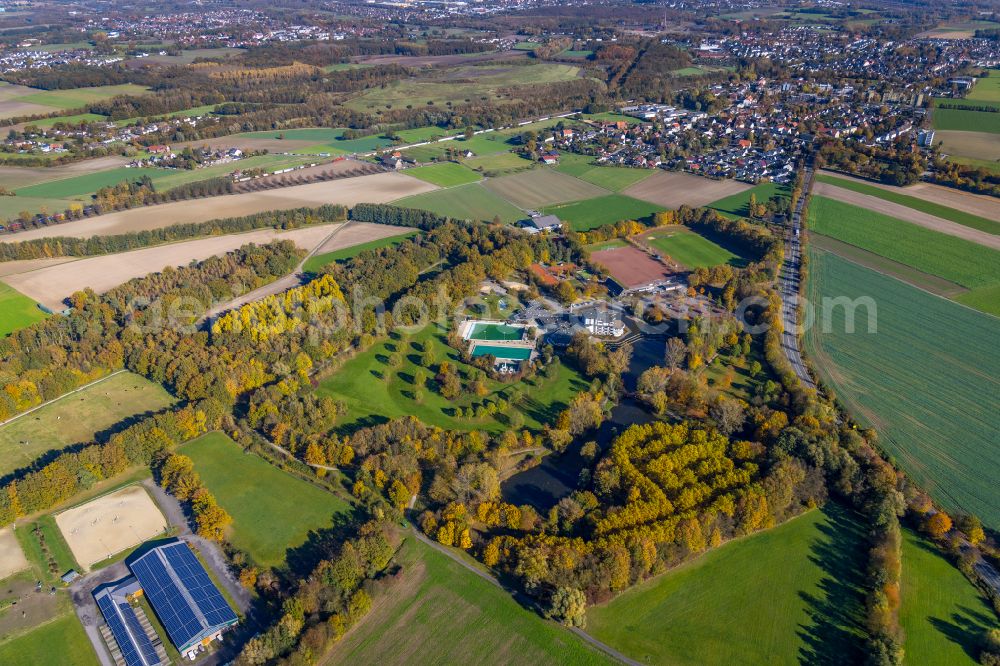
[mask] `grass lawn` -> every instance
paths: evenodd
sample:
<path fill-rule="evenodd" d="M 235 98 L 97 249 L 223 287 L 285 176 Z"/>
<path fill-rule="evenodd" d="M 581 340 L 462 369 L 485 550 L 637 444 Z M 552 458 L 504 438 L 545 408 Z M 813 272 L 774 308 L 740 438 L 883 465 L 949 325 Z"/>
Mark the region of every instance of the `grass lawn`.
<path fill-rule="evenodd" d="M 815 510 L 768 531 L 752 535 L 710 551 L 691 562 L 628 591 L 612 601 L 588 610 L 588 632 L 630 657 L 647 664 L 756 664 L 857 663 L 862 659 L 863 583 L 866 549 L 862 525 L 847 510 L 829 504 L 822 510 Z"/>
<path fill-rule="evenodd" d="M 506 592 L 472 573 L 444 554 L 408 535 L 394 559 L 402 568 L 400 581 L 375 595 L 371 612 L 339 642 L 321 664 L 385 664 L 402 662 L 417 664 L 569 664 L 580 665 L 613 664 L 612 660 L 567 630 L 522 607 Z"/>
<path fill-rule="evenodd" d="M 911 531 L 905 530 L 902 550 L 902 567 L 900 620 L 906 635 L 905 649 L 908 663 L 939 665 L 976 664 L 980 640 L 986 630 L 997 626 L 995 614 L 989 605 L 967 579 L 930 544 L 922 540 Z"/>
<path fill-rule="evenodd" d="M 560 156 L 560 164 L 556 167 L 557 171 L 567 174 L 614 192 L 619 192 L 643 180 L 653 174 L 654 170 L 623 167 L 601 166 L 594 164 L 591 157 L 587 156 L 565 153 Z"/>
<path fill-rule="evenodd" d="M 0 338 L 4 337 L 15 331 L 26 327 L 45 318 L 48 315 L 39 308 L 34 300 L 22 294 L 4 283 L 0 282 Z"/>
<path fill-rule="evenodd" d="M 787 186 L 771 183 L 762 183 L 740 193 L 723 198 L 707 206 L 730 218 L 745 217 L 749 216 L 749 204 L 751 193 L 755 195 L 758 202 L 765 203 L 772 197 L 777 195 L 790 196 L 790 191 Z"/>
<path fill-rule="evenodd" d="M 535 166 L 533 162 L 514 153 L 504 152 L 463 159 L 463 164 L 479 172 L 493 176 L 502 175 L 506 173 L 515 172 L 531 168 Z"/>
<path fill-rule="evenodd" d="M 463 378 L 474 369 L 462 363 L 457 352 L 446 344 L 443 331 L 434 323 L 408 337 L 383 341 L 348 361 L 334 374 L 320 382 L 318 392 L 344 402 L 347 407 L 347 414 L 338 426 L 345 431 L 395 418 L 411 415 L 428 424 L 456 430 L 481 430 L 497 433 L 507 429 L 510 413 L 517 410 L 522 414 L 525 427 L 537 430 L 568 405 L 573 396 L 586 388 L 587 384 L 576 371 L 558 362 L 552 365 L 547 378 L 539 374 L 532 382 L 504 383 L 486 379 L 487 395 L 482 398 L 465 392 L 456 400 L 450 401 L 441 396 L 432 385 L 437 364 L 447 360 L 457 367 Z M 505 415 L 464 418 L 454 415 L 454 407 L 470 407 L 498 394 L 511 397 L 516 391 L 524 395 L 522 402 Z M 423 370 L 427 381 L 421 402 L 415 401 L 413 378 L 418 368 Z M 435 366 L 424 369 L 420 364 L 424 348 L 432 350 Z M 402 356 L 399 368 L 390 367 L 389 356 L 397 353 Z"/>
<path fill-rule="evenodd" d="M 880 444 L 914 480 L 949 510 L 960 509 L 977 514 L 991 528 L 1000 528 L 1000 496 L 996 492 L 996 480 L 1000 475 L 1000 441 L 996 437 L 1000 398 L 1000 359 L 994 351 L 1000 335 L 1000 319 L 955 304 L 827 252 L 811 249 L 808 296 L 817 307 L 817 323 L 806 331 L 806 350 L 825 383 L 831 386 L 844 406 L 864 425 L 877 429 Z M 833 308 L 829 316 L 823 314 L 823 298 L 874 298 L 876 312 L 862 306 L 854 308 L 854 332 L 849 334 L 844 306 Z"/>
<path fill-rule="evenodd" d="M 906 195 L 900 191 L 890 190 L 856 181 L 823 174 L 817 174 L 816 180 L 839 187 L 886 200 L 976 229 L 993 234 L 1000 234 L 1000 222 L 984 218 L 923 199 Z"/>
<path fill-rule="evenodd" d="M 306 542 L 310 531 L 331 526 L 333 515 L 347 512 L 350 507 L 346 502 L 330 493 L 279 469 L 256 455 L 248 454 L 225 434 L 212 432 L 184 445 L 181 452 L 191 458 L 206 487 L 215 495 L 219 503 L 234 519 L 229 531 L 232 543 L 252 556 L 257 563 L 266 566 L 276 566 L 284 562 L 287 551 Z"/>
<path fill-rule="evenodd" d="M 665 209 L 657 205 L 619 194 L 609 195 L 561 205 L 544 207 L 541 212 L 556 215 L 576 231 L 587 231 L 607 224 L 629 219 L 636 220 L 645 218 Z"/>
<path fill-rule="evenodd" d="M 642 237 L 652 247 L 690 269 L 701 267 L 709 267 L 725 264 L 741 266 L 746 264 L 744 259 L 695 232 L 683 226 L 660 227 Z"/>
<path fill-rule="evenodd" d="M 404 144 L 415 143 L 432 140 L 446 136 L 451 136 L 462 132 L 457 129 L 449 129 L 433 125 L 425 127 L 397 130 L 390 132 L 394 135 L 400 137 Z"/>
<path fill-rule="evenodd" d="M 430 211 L 439 215 L 460 219 L 492 220 L 498 216 L 502 222 L 511 223 L 527 217 L 523 211 L 477 182 L 467 185 L 406 197 L 393 202 L 393 205 Z"/>
<path fill-rule="evenodd" d="M 138 95 L 146 93 L 148 89 L 142 86 L 130 84 L 89 87 L 61 90 L 41 91 L 15 98 L 17 102 L 32 103 L 64 109 L 76 108 L 122 95 Z"/>
<path fill-rule="evenodd" d="M 965 99 L 976 101 L 1000 102 L 1000 69 L 991 69 L 988 76 L 978 78 L 975 85 Z"/>
<path fill-rule="evenodd" d="M 941 277 L 971 289 L 1000 283 L 1000 252 L 976 243 L 945 234 L 862 208 L 819 196 L 813 196 L 808 210 L 809 226 L 813 231 L 878 254 L 920 270 Z"/>
<path fill-rule="evenodd" d="M 383 238 L 326 253 L 315 255 L 309 258 L 304 265 L 303 270 L 307 272 L 315 272 L 327 264 L 334 262 L 345 261 L 354 257 L 367 250 L 374 250 L 398 244 L 417 233 L 417 231 L 413 230 L 400 235 Z"/>
<path fill-rule="evenodd" d="M 1000 133 L 1000 113 L 979 111 L 967 109 L 933 108 L 932 113 L 933 128 L 941 130 L 953 130 L 978 132 Z M 942 100 L 942 103 L 958 104 L 961 100 Z M 986 103 L 978 103 L 982 105 Z"/>
<path fill-rule="evenodd" d="M 477 182 L 481 179 L 481 176 L 470 169 L 460 164 L 451 162 L 406 169 L 405 174 L 441 187 L 450 187 Z"/>
<path fill-rule="evenodd" d="M 620 239 L 613 239 L 591 244 L 585 246 L 585 249 L 591 252 L 625 247 L 629 244 Z"/>
<path fill-rule="evenodd" d="M 100 663 L 88 638 L 74 612 L 69 612 L 54 620 L 9 640 L 0 643 L 0 664 L 35 664 L 40 665 L 58 664 L 62 666 L 99 666 Z"/>
<path fill-rule="evenodd" d="M 6 474 L 33 462 L 42 454 L 51 450 L 60 450 L 74 444 L 92 442 L 97 434 L 138 415 L 158 411 L 174 403 L 174 399 L 160 386 L 130 372 L 122 372 L 76 393 L 69 394 L 38 410 L 25 415 L 0 428 L 0 475 Z"/>

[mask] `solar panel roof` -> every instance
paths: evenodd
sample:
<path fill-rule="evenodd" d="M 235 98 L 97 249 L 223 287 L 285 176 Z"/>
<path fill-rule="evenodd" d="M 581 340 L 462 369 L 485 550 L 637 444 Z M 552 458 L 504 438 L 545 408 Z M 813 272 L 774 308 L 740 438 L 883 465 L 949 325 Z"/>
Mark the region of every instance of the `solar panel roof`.
<path fill-rule="evenodd" d="M 126 666 L 157 666 L 160 661 L 152 642 L 141 625 L 132 608 L 123 597 L 119 598 L 110 591 L 106 590 L 95 595 L 98 606 L 118 645 Z"/>
<path fill-rule="evenodd" d="M 186 543 L 179 541 L 154 548 L 131 562 L 129 566 L 138 580 L 170 639 L 182 652 L 195 643 L 219 630 L 236 622 L 237 617 L 194 554 Z"/>

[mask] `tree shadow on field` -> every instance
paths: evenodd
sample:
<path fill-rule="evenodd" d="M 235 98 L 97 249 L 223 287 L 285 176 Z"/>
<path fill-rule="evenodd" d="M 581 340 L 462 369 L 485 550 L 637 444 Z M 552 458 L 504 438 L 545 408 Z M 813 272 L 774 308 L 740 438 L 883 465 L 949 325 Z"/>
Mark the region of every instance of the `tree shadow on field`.
<path fill-rule="evenodd" d="M 310 531 L 305 542 L 299 546 L 287 549 L 286 558 L 288 573 L 291 579 L 296 580 L 309 576 L 321 560 L 333 558 L 338 552 L 346 539 L 353 535 L 356 527 L 365 517 L 364 513 L 356 507 L 346 512 L 333 513 L 331 527 Z"/>
<path fill-rule="evenodd" d="M 971 659 L 978 660 L 981 647 L 982 637 L 987 630 L 993 628 L 995 620 L 993 620 L 986 615 L 965 606 L 960 606 L 957 612 L 952 613 L 948 619 L 932 617 L 928 619 L 929 623 L 939 632 L 951 641 L 959 645 Z"/>
<path fill-rule="evenodd" d="M 863 640 L 864 630 L 864 565 L 867 560 L 867 543 L 861 523 L 855 514 L 843 506 L 830 502 L 822 511 L 827 520 L 816 526 L 821 534 L 810 546 L 809 559 L 823 570 L 825 576 L 818 582 L 819 594 L 802 591 L 798 594 L 805 601 L 809 621 L 799 627 L 797 633 L 804 643 L 799 652 L 799 662 L 805 664 L 852 664 L 864 662 Z"/>

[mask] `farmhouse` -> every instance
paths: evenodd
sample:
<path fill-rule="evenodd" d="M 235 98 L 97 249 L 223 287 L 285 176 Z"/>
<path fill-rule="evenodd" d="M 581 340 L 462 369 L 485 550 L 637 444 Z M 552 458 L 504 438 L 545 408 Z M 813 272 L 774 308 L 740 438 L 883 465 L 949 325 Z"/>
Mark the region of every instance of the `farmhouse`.
<path fill-rule="evenodd" d="M 562 221 L 555 215 L 541 215 L 535 214 L 520 222 L 521 227 L 530 233 L 534 234 L 546 231 L 557 231 L 561 229 Z"/>
<path fill-rule="evenodd" d="M 173 644 L 183 656 L 192 659 L 206 646 L 221 636 L 222 632 L 237 623 L 237 617 L 186 542 L 175 539 L 129 558 L 126 563 L 133 576 L 95 590 L 94 597 L 110 630 L 109 647 L 120 654 L 126 666 L 155 666 L 166 661 L 166 656 L 155 634 L 141 610 L 134 609 L 129 602 L 139 596 L 145 596 Z"/>

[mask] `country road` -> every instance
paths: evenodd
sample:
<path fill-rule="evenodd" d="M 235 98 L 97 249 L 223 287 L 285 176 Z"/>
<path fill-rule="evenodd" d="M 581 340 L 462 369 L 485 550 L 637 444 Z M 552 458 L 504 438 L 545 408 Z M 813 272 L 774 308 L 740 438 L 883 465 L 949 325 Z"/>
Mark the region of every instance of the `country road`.
<path fill-rule="evenodd" d="M 794 371 L 804 385 L 810 388 L 816 388 L 816 384 L 810 375 L 805 365 L 797 336 L 801 255 L 801 216 L 813 183 L 814 172 L 812 166 L 805 166 L 803 192 L 797 203 L 791 219 L 792 223 L 786 236 L 785 258 L 779 276 L 779 288 L 782 301 L 782 311 L 783 329 L 781 346 Z"/>

